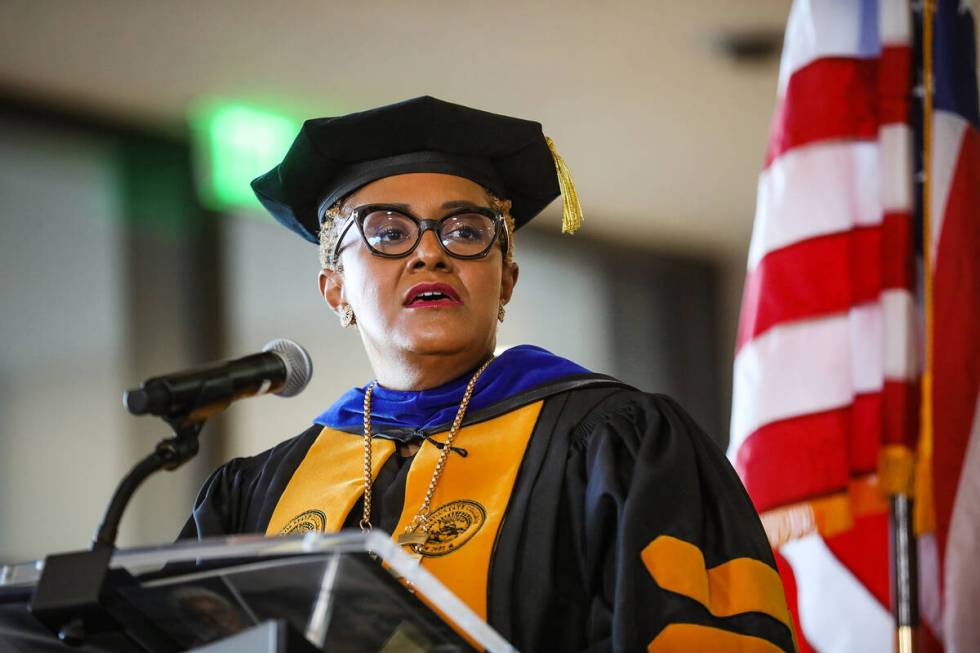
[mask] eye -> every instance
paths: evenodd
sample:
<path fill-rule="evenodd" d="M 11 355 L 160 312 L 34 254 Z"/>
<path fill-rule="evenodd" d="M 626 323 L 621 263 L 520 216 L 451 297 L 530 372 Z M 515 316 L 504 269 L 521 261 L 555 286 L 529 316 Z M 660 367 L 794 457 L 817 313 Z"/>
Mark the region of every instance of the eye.
<path fill-rule="evenodd" d="M 386 249 L 404 244 L 408 242 L 413 242 L 417 228 L 414 222 L 401 214 L 391 211 L 376 211 L 366 215 L 362 223 L 362 229 L 365 237 L 371 246 L 380 249 Z"/>
<path fill-rule="evenodd" d="M 461 243 L 487 243 L 493 237 L 494 225 L 491 219 L 481 214 L 460 214 L 449 218 L 443 223 L 440 232 L 443 240 Z"/>
<path fill-rule="evenodd" d="M 443 230 L 443 236 L 455 240 L 475 240 L 480 238 L 481 234 L 479 230 L 469 225 L 454 225 L 448 230 Z"/>
<path fill-rule="evenodd" d="M 407 239 L 408 235 L 402 227 L 397 225 L 390 225 L 383 228 L 376 233 L 375 238 L 380 241 L 385 242 L 397 242 Z"/>

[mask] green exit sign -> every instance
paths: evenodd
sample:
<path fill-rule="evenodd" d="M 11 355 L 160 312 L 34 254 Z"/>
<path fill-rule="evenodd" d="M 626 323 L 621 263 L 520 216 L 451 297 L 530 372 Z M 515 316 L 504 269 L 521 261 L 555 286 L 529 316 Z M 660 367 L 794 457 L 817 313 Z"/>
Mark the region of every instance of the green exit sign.
<path fill-rule="evenodd" d="M 194 144 L 198 194 L 203 204 L 214 210 L 225 210 L 257 207 L 259 204 L 250 187 L 251 180 L 269 170 L 280 162 L 300 129 L 301 122 L 285 115 L 240 102 L 213 100 L 206 100 L 196 104 L 189 113 Z"/>

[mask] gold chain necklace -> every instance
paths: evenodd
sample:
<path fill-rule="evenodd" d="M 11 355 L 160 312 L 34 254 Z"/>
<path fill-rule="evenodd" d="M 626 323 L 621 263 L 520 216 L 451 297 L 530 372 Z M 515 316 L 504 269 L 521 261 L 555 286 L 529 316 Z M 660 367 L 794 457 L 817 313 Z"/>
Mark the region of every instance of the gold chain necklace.
<path fill-rule="evenodd" d="M 478 379 L 494 358 L 492 354 L 474 373 L 468 383 L 445 443 L 440 451 L 434 470 L 421 506 L 402 534 L 398 536 L 397 543 L 402 546 L 409 546 L 417 555 L 428 539 L 428 519 L 432 498 L 461 425 Z M 371 397 L 378 382 L 374 381 L 366 389 L 363 407 L 363 448 L 364 452 L 363 511 L 359 526 L 363 532 L 371 531 L 372 467 Z"/>

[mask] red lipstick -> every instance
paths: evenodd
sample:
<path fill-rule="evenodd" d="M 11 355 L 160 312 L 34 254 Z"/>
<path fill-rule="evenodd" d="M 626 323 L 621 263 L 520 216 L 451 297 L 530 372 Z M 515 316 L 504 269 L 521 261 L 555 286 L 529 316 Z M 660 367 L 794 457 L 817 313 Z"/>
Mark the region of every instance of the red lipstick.
<path fill-rule="evenodd" d="M 443 283 L 422 283 L 414 286 L 408 291 L 402 305 L 408 308 L 417 308 L 459 305 L 463 304 L 457 292 L 450 285 Z"/>

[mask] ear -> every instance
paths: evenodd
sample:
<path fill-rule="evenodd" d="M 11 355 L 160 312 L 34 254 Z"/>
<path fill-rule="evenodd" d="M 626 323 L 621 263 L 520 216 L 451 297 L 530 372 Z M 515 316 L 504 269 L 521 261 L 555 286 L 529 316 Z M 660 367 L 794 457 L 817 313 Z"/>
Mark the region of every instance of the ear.
<path fill-rule="evenodd" d="M 343 275 L 339 272 L 335 270 L 325 269 L 321 269 L 318 278 L 320 293 L 332 310 L 339 315 L 341 312 L 341 306 L 344 302 L 343 284 L 344 280 Z"/>
<path fill-rule="evenodd" d="M 511 263 L 504 262 L 502 273 L 501 298 L 501 302 L 505 304 L 509 303 L 519 275 L 519 267 L 517 263 L 512 261 Z"/>

